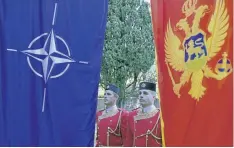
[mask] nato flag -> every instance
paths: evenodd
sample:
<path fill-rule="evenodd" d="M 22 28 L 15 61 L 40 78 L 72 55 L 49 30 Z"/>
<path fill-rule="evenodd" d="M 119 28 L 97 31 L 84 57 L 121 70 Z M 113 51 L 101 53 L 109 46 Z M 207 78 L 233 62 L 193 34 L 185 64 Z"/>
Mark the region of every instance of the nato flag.
<path fill-rule="evenodd" d="M 108 0 L 0 0 L 0 104 L 0 146 L 93 146 L 94 141 L 95 119 L 98 87 L 100 76 L 101 62 L 107 15 Z"/>

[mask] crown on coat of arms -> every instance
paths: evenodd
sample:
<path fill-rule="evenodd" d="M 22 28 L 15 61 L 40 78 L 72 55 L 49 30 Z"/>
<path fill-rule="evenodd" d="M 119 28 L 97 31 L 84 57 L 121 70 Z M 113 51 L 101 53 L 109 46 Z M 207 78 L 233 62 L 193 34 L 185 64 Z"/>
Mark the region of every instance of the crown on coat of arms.
<path fill-rule="evenodd" d="M 183 4 L 182 11 L 186 16 L 187 17 L 191 15 L 196 9 L 197 0 L 188 0 Z"/>

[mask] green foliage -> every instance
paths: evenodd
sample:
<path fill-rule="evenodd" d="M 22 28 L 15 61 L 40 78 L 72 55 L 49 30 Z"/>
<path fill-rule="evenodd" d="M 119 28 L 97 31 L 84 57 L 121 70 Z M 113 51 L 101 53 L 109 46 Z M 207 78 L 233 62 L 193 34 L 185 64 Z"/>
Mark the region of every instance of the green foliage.
<path fill-rule="evenodd" d="M 109 83 L 113 83 L 121 88 L 121 94 L 120 98 L 125 100 L 125 94 L 126 88 L 129 84 L 129 80 L 133 81 L 132 85 L 135 85 L 139 74 L 148 71 L 151 66 L 154 62 L 154 49 L 152 32 L 151 17 L 149 12 L 149 8 L 148 4 L 139 0 L 109 0 L 108 20 L 107 24 L 103 57 L 102 65 L 101 78 L 101 84 L 104 88 L 104 86 Z"/>

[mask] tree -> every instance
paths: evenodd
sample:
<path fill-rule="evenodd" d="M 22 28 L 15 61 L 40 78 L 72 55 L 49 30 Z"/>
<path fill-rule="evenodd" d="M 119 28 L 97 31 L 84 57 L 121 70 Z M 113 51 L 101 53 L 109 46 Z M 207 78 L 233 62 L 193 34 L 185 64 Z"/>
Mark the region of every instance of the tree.
<path fill-rule="evenodd" d="M 120 99 L 126 99 L 126 89 L 131 87 L 134 90 L 136 86 L 137 80 L 140 73 L 145 73 L 151 66 L 154 62 L 154 49 L 152 33 L 151 17 L 149 12 L 149 8 L 148 4 L 140 0 L 109 0 L 109 5 L 108 18 L 106 30 L 104 50 L 103 56 L 101 76 L 101 84 L 104 88 L 104 86 L 109 83 L 113 83 L 120 87 L 121 91 Z"/>

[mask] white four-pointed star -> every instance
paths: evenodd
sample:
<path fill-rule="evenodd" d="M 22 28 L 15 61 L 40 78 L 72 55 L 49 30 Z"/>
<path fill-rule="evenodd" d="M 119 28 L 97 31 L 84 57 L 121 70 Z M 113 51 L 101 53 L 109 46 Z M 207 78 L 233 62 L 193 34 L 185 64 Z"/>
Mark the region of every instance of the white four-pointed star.
<path fill-rule="evenodd" d="M 52 29 L 46 40 L 44 45 L 43 48 L 30 50 L 26 50 L 20 51 L 23 53 L 41 62 L 42 63 L 43 73 L 43 77 L 46 84 L 47 81 L 50 77 L 50 75 L 53 69 L 56 64 L 68 63 L 75 62 L 75 61 L 68 56 L 58 51 L 56 45 L 55 35 L 53 29 Z M 46 49 L 48 46 L 49 48 L 48 53 Z M 59 55 L 59 57 L 53 56 L 55 55 Z M 52 60 L 52 64 L 48 63 Z M 46 56 L 44 58 L 40 57 L 42 56 Z"/>

